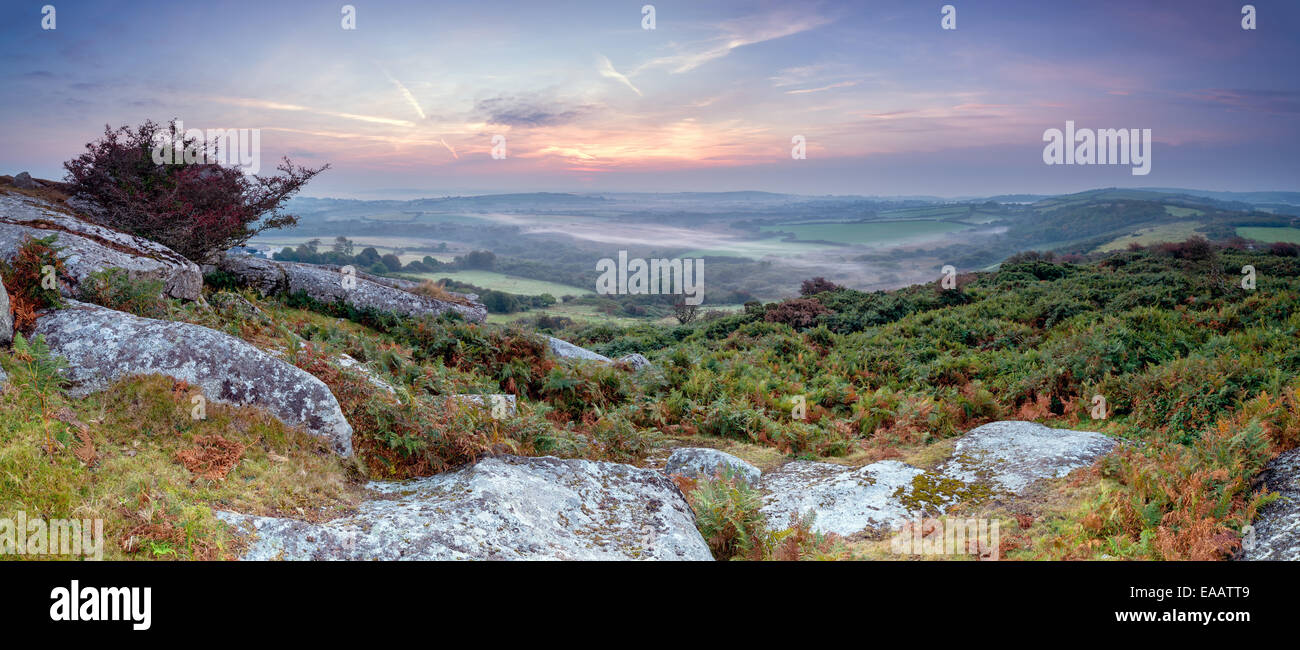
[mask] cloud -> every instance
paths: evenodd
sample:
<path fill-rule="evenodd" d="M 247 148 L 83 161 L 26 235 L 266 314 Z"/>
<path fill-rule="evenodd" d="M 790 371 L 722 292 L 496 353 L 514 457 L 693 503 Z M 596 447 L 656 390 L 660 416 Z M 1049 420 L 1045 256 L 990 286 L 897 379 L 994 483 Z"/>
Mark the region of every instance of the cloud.
<path fill-rule="evenodd" d="M 416 125 L 410 121 L 377 116 L 373 116 L 316 109 L 300 105 L 249 98 L 227 97 L 211 97 L 211 101 L 252 108 L 260 108 L 274 110 L 311 112 L 315 114 L 371 123 L 405 127 L 412 127 Z"/>
<path fill-rule="evenodd" d="M 640 97 L 643 93 L 624 75 L 618 72 L 613 66 L 610 60 L 602 54 L 597 54 L 598 58 L 598 71 L 602 77 L 615 79 L 625 85 L 632 90 Z"/>
<path fill-rule="evenodd" d="M 845 81 L 831 84 L 815 88 L 805 89 L 799 89 L 786 91 L 786 94 L 804 94 L 818 92 L 838 88 L 855 86 L 858 82 L 856 81 Z"/>
<path fill-rule="evenodd" d="M 807 12 L 778 12 L 770 14 L 753 16 L 724 22 L 719 27 L 721 34 L 713 39 L 697 43 L 675 54 L 652 59 L 634 69 L 632 76 L 651 68 L 665 68 L 674 74 L 689 72 L 713 60 L 727 56 L 731 51 L 741 47 L 777 39 L 807 31 L 831 22 L 829 18 Z"/>
<path fill-rule="evenodd" d="M 426 120 L 426 115 L 413 94 L 399 81 L 388 72 L 383 66 L 379 66 L 389 80 L 398 90 L 415 111 L 421 120 Z"/>
<path fill-rule="evenodd" d="M 1215 88 L 1193 92 L 1189 96 L 1195 101 L 1224 105 L 1233 109 L 1251 112 L 1286 114 L 1300 113 L 1300 93 L 1292 91 L 1252 90 L 1238 89 L 1219 89 Z"/>
<path fill-rule="evenodd" d="M 523 127 L 552 126 L 569 123 L 577 119 L 589 110 L 589 106 L 565 107 L 554 101 L 548 101 L 517 96 L 499 96 L 477 101 L 474 110 L 485 121 L 492 124 Z"/>

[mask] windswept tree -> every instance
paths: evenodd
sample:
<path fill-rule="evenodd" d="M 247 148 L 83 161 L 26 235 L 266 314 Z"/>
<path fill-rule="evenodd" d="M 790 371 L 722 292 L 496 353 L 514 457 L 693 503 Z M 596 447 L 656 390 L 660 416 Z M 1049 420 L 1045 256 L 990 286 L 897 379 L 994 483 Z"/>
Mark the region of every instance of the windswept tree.
<path fill-rule="evenodd" d="M 285 157 L 277 167 L 279 174 L 271 176 L 248 176 L 237 167 L 220 165 L 217 145 L 181 134 L 174 120 L 166 127 L 148 121 L 134 129 L 124 126 L 114 130 L 107 126 L 102 138 L 86 145 L 86 152 L 64 164 L 69 193 L 81 202 L 89 202 L 87 217 L 96 222 L 161 243 L 197 263 L 209 262 L 220 252 L 243 243 L 264 230 L 296 225 L 298 217 L 284 212 L 282 206 L 314 176 L 328 168 L 328 164 L 318 168 L 296 167 Z M 155 148 L 172 146 L 202 154 L 193 157 L 200 162 L 160 163 L 155 161 Z"/>

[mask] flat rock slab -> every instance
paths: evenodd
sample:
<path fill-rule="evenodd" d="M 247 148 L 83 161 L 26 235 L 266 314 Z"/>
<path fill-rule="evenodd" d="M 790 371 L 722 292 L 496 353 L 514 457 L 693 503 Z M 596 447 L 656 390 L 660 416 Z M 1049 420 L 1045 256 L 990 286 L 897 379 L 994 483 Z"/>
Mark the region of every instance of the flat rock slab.
<path fill-rule="evenodd" d="M 722 469 L 731 469 L 737 477 L 751 485 L 757 485 L 762 471 L 754 465 L 732 455 L 710 448 L 675 448 L 665 465 L 664 472 L 671 475 L 675 474 L 692 478 L 712 478 Z"/>
<path fill-rule="evenodd" d="M 198 386 L 209 401 L 262 407 L 289 425 L 301 426 L 311 433 L 329 439 L 336 453 L 347 456 L 352 454 L 352 431 L 330 389 L 317 378 L 235 337 L 193 324 L 149 319 L 71 300 L 68 309 L 45 311 L 38 319 L 34 334 L 44 336 L 53 353 L 66 357 L 69 363 L 66 376 L 72 382 L 71 395 L 85 395 L 105 388 L 113 382 L 129 375 L 161 374 Z"/>
<path fill-rule="evenodd" d="M 220 518 L 255 534 L 244 560 L 713 560 L 710 550 L 695 526 L 693 513 L 674 484 L 658 472 L 615 463 L 499 455 L 456 471 L 405 482 L 369 484 L 385 497 L 364 502 L 355 514 L 323 523 L 218 512 Z"/>
<path fill-rule="evenodd" d="M 765 496 L 765 504 L 761 510 L 772 529 L 784 529 L 790 525 L 792 516 L 802 517 L 811 511 L 816 517 L 811 527 L 815 532 L 845 535 L 894 528 L 913 513 L 900 496 L 910 490 L 916 477 L 925 474 L 922 470 L 891 459 L 856 468 L 820 462 L 795 461 L 763 474 L 759 485 Z"/>
<path fill-rule="evenodd" d="M 1280 455 L 1268 464 L 1263 473 L 1264 482 L 1270 492 L 1280 493 L 1280 498 L 1262 509 L 1253 523 L 1254 532 L 1243 537 L 1241 560 L 1275 560 L 1300 561 L 1300 449 L 1294 449 Z"/>
<path fill-rule="evenodd" d="M 198 300 L 204 280 L 199 266 L 161 244 L 89 222 L 74 216 L 50 203 L 30 197 L 0 193 L 0 258 L 12 259 L 27 236 L 42 238 L 57 234 L 54 245 L 62 249 L 59 254 L 64 264 L 66 277 L 60 277 L 61 293 L 76 298 L 78 286 L 93 273 L 111 268 L 121 268 L 132 278 L 151 281 L 162 281 L 165 295 L 188 300 Z"/>
<path fill-rule="evenodd" d="M 557 338 L 547 336 L 551 351 L 558 357 L 568 359 L 577 359 L 611 363 L 611 359 L 607 357 L 570 343 Z"/>
<path fill-rule="evenodd" d="M 1049 428 L 1037 423 L 1022 421 L 1000 421 L 986 424 L 971 430 L 956 442 L 953 459 L 939 468 L 939 473 L 948 478 L 970 484 L 976 483 L 1018 494 L 1038 479 L 1063 477 L 1074 469 L 1087 466 L 1113 449 L 1118 441 L 1100 433 Z"/>
<path fill-rule="evenodd" d="M 237 277 L 242 284 L 256 288 L 262 295 L 303 293 L 315 300 L 325 303 L 343 302 L 359 309 L 369 309 L 406 316 L 438 315 L 449 311 L 458 313 L 470 322 L 484 322 L 487 312 L 483 305 L 466 298 L 467 304 L 444 301 L 417 294 L 399 287 L 409 286 L 409 281 L 381 283 L 364 274 L 357 274 L 349 279 L 349 286 L 345 288 L 343 273 L 339 267 L 275 261 L 251 256 L 226 255 L 216 264 L 219 270 Z"/>

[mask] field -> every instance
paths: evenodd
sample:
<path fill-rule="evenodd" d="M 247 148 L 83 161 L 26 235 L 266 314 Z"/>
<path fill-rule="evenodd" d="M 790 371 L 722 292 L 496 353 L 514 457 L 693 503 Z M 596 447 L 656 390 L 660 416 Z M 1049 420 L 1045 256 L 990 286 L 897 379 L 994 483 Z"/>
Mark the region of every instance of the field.
<path fill-rule="evenodd" d="M 1196 229 L 1202 225 L 1198 222 L 1184 222 L 1141 228 L 1130 235 L 1120 237 L 1097 248 L 1097 252 L 1106 252 L 1126 249 L 1131 243 L 1137 243 L 1145 246 L 1155 243 L 1184 241 L 1196 233 Z"/>
<path fill-rule="evenodd" d="M 800 241 L 825 241 L 849 244 L 884 245 L 901 243 L 911 240 L 958 231 L 969 227 L 963 224 L 933 220 L 908 220 L 902 221 L 853 222 L 849 223 L 816 223 L 784 224 L 762 227 L 766 231 L 792 232 Z"/>
<path fill-rule="evenodd" d="M 580 295 L 593 294 L 594 290 L 540 280 L 529 279 L 488 271 L 471 270 L 471 271 L 440 272 L 420 274 L 404 274 L 436 281 L 447 278 L 481 287 L 519 295 L 540 295 L 548 293 L 557 298 L 566 295 Z"/>
<path fill-rule="evenodd" d="M 696 249 L 683 253 L 682 257 L 688 258 L 712 256 L 729 257 L 743 257 L 755 259 L 759 259 L 770 256 L 789 257 L 826 250 L 829 246 L 822 244 L 798 242 L 787 242 L 778 237 L 771 237 L 766 239 L 747 241 L 738 241 L 722 246 L 704 249 Z"/>
<path fill-rule="evenodd" d="M 659 325 L 677 325 L 676 320 L 672 316 L 655 319 L 651 318 L 641 318 L 619 315 L 610 315 L 600 312 L 595 306 L 558 303 L 551 307 L 509 314 L 488 314 L 488 323 L 505 324 L 542 314 L 569 318 L 577 323 L 590 324 L 600 323 L 617 325 L 623 327 L 653 323 Z M 742 311 L 744 306 L 737 304 L 719 305 L 704 304 L 701 308 L 705 311 L 714 310 L 732 313 Z"/>
<path fill-rule="evenodd" d="M 1300 244 L 1300 228 L 1276 227 L 1239 227 L 1236 232 L 1239 236 L 1268 243 L 1283 242 Z"/>

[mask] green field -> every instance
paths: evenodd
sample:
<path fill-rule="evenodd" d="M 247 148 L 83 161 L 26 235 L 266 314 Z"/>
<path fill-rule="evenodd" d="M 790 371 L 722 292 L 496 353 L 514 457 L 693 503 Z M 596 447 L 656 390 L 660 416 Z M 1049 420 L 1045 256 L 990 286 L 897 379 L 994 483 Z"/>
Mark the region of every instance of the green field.
<path fill-rule="evenodd" d="M 738 241 L 724 246 L 706 249 L 698 249 L 685 252 L 680 257 L 689 258 L 710 256 L 733 257 L 744 257 L 758 259 L 769 256 L 788 257 L 825 250 L 831 247 L 823 244 L 784 241 L 779 237 L 772 237 L 761 240 L 745 241 Z"/>
<path fill-rule="evenodd" d="M 545 309 L 537 309 L 509 314 L 488 314 L 488 323 L 505 324 L 542 314 L 565 317 L 579 323 L 603 323 L 621 326 L 628 326 L 650 322 L 663 325 L 674 325 L 678 322 L 671 316 L 656 319 L 631 317 L 620 315 L 609 315 L 599 311 L 595 306 L 559 303 Z M 706 304 L 701 306 L 702 311 L 716 310 L 727 312 L 735 312 L 743 310 L 743 305 L 737 304 L 715 305 Z"/>
<path fill-rule="evenodd" d="M 468 271 L 439 272 L 420 274 L 405 274 L 436 281 L 445 278 L 481 287 L 519 295 L 540 295 L 549 293 L 557 299 L 564 295 L 583 295 L 595 293 L 593 289 L 586 289 L 553 282 L 523 278 L 490 271 L 472 270 Z"/>
<path fill-rule="evenodd" d="M 784 224 L 762 227 L 766 231 L 792 232 L 800 240 L 826 241 L 849 244 L 883 245 L 901 243 L 913 239 L 953 232 L 967 228 L 964 224 L 932 220 L 910 220 L 908 221 L 892 221 L 804 224 Z"/>
<path fill-rule="evenodd" d="M 1106 252 L 1126 249 L 1130 244 L 1135 243 L 1146 246 L 1154 243 L 1173 242 L 1183 242 L 1197 233 L 1197 229 L 1202 225 L 1198 222 L 1181 222 L 1183 223 L 1166 224 L 1138 229 L 1130 235 L 1122 236 L 1095 249 L 1099 252 Z"/>
<path fill-rule="evenodd" d="M 1192 216 L 1199 216 L 1203 214 L 1203 211 L 1199 209 L 1167 205 L 1165 205 L 1164 208 L 1168 214 L 1179 217 Z"/>
<path fill-rule="evenodd" d="M 1268 243 L 1283 242 L 1300 244 L 1300 228 L 1284 227 L 1240 227 L 1235 230 L 1239 236 Z"/>

